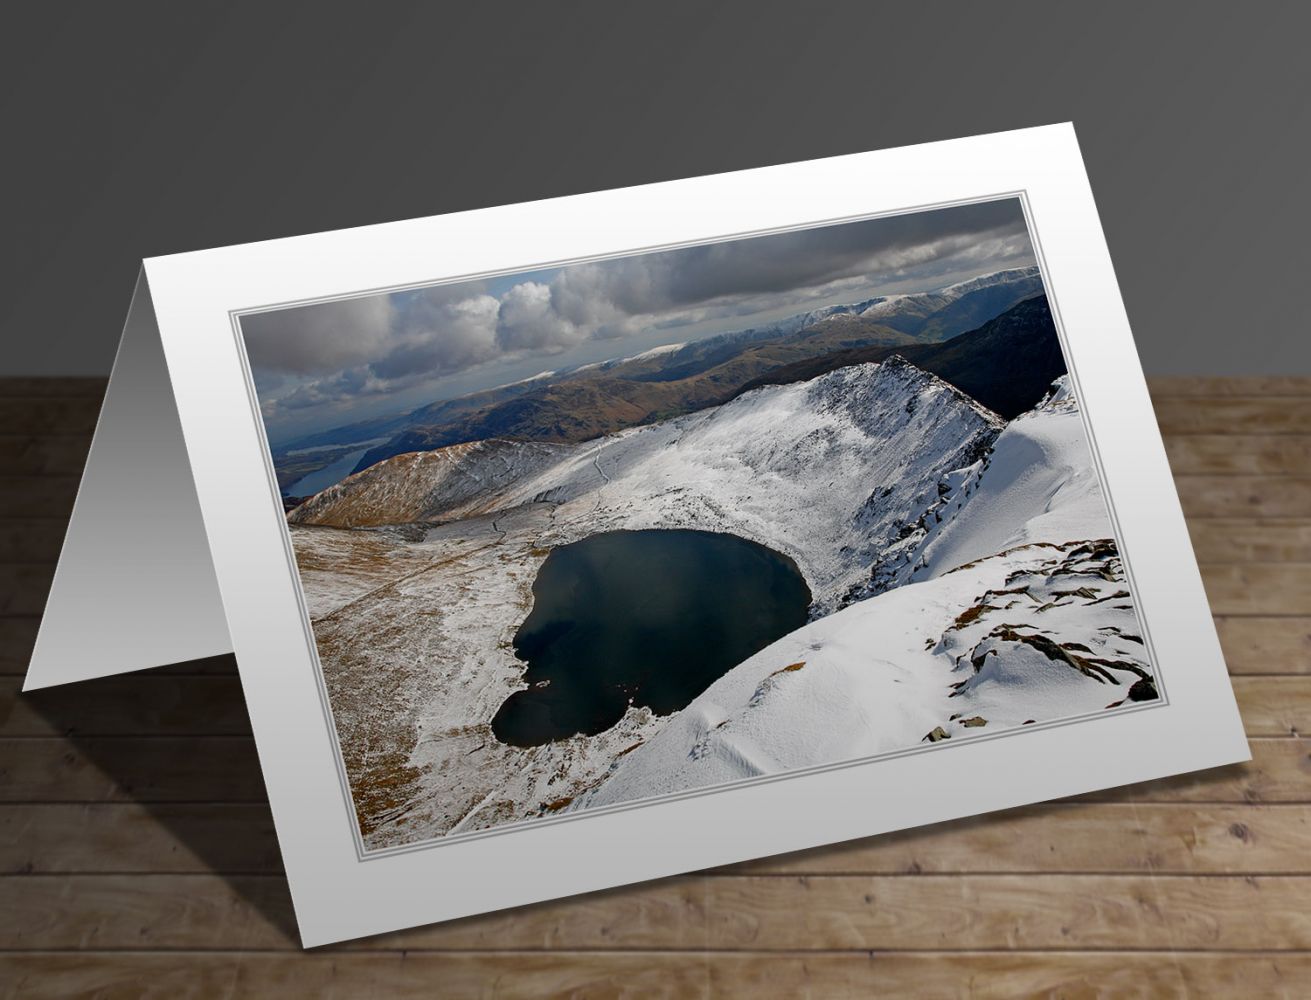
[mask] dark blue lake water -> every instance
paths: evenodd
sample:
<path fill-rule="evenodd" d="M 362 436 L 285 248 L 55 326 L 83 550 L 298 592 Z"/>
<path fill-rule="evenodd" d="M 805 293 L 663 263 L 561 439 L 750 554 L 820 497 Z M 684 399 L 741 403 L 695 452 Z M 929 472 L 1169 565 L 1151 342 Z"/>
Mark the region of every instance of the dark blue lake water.
<path fill-rule="evenodd" d="M 317 471 L 310 473 L 288 486 L 283 492 L 286 496 L 301 497 L 309 497 L 335 484 L 350 475 L 359 462 L 368 451 L 367 447 L 348 453 L 333 463 Z"/>
<path fill-rule="evenodd" d="M 510 695 L 492 720 L 493 734 L 503 742 L 519 746 L 539 745 L 579 734 L 598 734 L 618 722 L 631 702 L 665 715 L 681 709 L 724 673 L 768 644 L 805 624 L 812 594 L 793 560 L 764 546 L 732 535 L 688 530 L 645 530 L 603 533 L 551 551 L 533 585 L 534 607 L 514 637 L 515 654 L 528 665 L 524 676 L 530 688 Z"/>

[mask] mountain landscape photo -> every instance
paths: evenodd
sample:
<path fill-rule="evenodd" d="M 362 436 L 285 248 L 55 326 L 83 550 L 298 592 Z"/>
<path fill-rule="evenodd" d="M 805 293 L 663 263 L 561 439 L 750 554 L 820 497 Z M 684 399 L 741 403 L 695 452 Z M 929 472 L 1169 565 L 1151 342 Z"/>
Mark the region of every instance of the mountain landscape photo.
<path fill-rule="evenodd" d="M 242 328 L 360 833 L 367 849 L 390 847 L 919 747 L 925 748 L 1157 702 L 1161 699 L 1072 381 L 1018 204 L 1008 200 L 625 258 L 242 318 Z"/>

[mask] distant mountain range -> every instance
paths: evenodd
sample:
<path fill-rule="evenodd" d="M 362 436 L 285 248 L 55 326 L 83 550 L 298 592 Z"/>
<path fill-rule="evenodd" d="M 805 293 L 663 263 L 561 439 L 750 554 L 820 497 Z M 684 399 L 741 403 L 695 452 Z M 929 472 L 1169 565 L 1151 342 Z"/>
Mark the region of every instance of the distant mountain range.
<path fill-rule="evenodd" d="M 565 371 L 554 372 L 418 408 L 406 414 L 355 423 L 299 439 L 273 455 L 284 491 L 300 477 L 374 441 L 353 470 L 357 472 L 394 456 L 494 438 L 559 443 L 577 442 L 722 404 L 755 386 L 803 381 L 844 366 L 882 360 L 897 353 L 950 382 L 1006 418 L 1034 404 L 1065 367 L 1036 266 L 996 272 L 930 292 L 880 297 L 809 311 L 766 325 Z M 1001 315 L 1026 300 L 1034 300 L 1003 323 Z"/>
<path fill-rule="evenodd" d="M 895 353 L 947 381 L 1008 420 L 1032 407 L 1042 397 L 1053 380 L 1067 371 L 1046 295 L 1038 295 L 1020 302 L 980 327 L 941 343 L 917 344 L 895 347 L 871 346 L 835 351 L 778 367 L 742 385 L 740 393 L 764 385 L 802 382 L 844 366 L 882 360 Z"/>

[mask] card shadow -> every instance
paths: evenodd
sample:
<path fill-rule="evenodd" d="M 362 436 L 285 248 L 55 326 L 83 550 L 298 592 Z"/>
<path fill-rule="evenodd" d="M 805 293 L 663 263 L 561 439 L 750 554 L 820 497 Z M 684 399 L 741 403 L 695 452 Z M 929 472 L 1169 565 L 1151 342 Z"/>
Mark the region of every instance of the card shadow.
<path fill-rule="evenodd" d="M 110 781 L 109 792 L 98 796 L 95 804 L 136 803 L 197 861 L 176 871 L 206 871 L 218 876 L 294 945 L 301 942 L 233 655 L 226 655 L 23 693 L 22 701 L 77 752 L 65 758 L 66 765 L 80 768 L 79 757 Z"/>
<path fill-rule="evenodd" d="M 228 655 L 22 694 L 30 709 L 113 784 L 100 801 L 138 804 L 198 862 L 187 870 L 205 870 L 222 878 L 293 945 L 300 941 L 271 815 L 233 657 Z M 931 853 L 946 833 L 989 827 L 1009 828 L 1023 812 L 1075 812 L 1091 802 L 1151 802 L 1159 792 L 1170 798 L 1208 800 L 1205 788 L 1260 778 L 1254 762 L 1247 762 L 1104 792 L 972 817 L 813 849 L 791 857 L 843 854 L 875 841 L 881 850 L 905 857 L 904 875 L 935 871 Z M 1034 851 L 1043 850 L 1043 823 L 1033 825 Z"/>

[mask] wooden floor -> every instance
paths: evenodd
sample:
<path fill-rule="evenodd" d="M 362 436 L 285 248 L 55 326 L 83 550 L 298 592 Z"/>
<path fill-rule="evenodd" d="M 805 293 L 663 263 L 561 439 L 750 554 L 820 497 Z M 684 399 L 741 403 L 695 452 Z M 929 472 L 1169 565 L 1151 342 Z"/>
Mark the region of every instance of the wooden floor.
<path fill-rule="evenodd" d="M 303 953 L 300 948 L 234 663 L 225 657 L 24 696 L 18 693 L 103 390 L 99 380 L 9 380 L 0 384 L 0 656 L 0 996 L 612 996 L 888 996 L 1143 995 L 1311 997 L 1311 523 L 1311 378 L 1157 380 L 1152 391 L 1252 747 L 1252 763 L 1194 775 Z"/>

